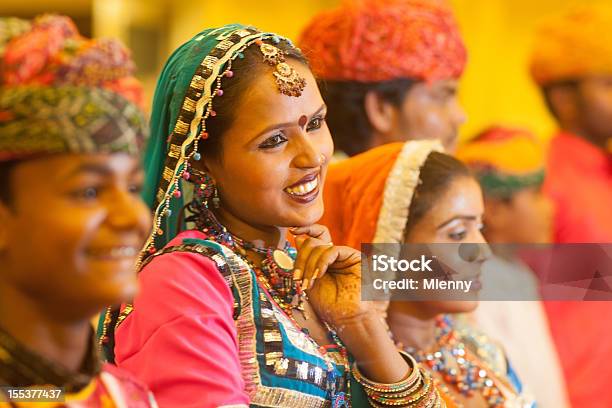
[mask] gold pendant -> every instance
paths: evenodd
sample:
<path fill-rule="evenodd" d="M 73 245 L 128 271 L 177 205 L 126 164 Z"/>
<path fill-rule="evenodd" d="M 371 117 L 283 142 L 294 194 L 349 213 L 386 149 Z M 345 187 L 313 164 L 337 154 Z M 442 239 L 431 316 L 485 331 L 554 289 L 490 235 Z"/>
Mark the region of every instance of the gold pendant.
<path fill-rule="evenodd" d="M 278 265 L 278 267 L 287 272 L 292 270 L 294 267 L 294 261 L 288 254 L 281 250 L 275 249 L 272 254 L 273 261 Z"/>

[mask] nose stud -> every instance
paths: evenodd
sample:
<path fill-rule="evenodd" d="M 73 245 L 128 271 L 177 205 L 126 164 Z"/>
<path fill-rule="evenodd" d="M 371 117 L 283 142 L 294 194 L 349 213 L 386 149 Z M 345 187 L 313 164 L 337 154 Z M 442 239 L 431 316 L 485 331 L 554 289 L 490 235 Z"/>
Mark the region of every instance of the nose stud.
<path fill-rule="evenodd" d="M 319 164 L 322 165 L 326 163 L 326 156 L 323 154 L 321 154 L 319 158 Z"/>

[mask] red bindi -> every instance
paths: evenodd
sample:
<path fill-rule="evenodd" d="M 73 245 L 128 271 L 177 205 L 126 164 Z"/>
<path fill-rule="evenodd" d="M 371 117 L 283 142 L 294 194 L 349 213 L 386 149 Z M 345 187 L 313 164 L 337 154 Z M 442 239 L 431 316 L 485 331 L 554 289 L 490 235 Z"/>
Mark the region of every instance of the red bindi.
<path fill-rule="evenodd" d="M 307 122 L 307 117 L 304 115 L 303 115 L 299 118 L 298 123 L 298 125 L 303 129 Z"/>

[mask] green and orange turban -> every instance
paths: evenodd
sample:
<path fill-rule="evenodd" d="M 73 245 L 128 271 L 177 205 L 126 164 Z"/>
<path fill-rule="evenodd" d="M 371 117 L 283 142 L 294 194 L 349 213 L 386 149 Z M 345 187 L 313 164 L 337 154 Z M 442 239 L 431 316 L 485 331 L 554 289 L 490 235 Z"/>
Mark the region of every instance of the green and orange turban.
<path fill-rule="evenodd" d="M 147 133 L 146 121 L 142 112 L 142 87 L 133 75 L 134 65 L 126 48 L 116 41 L 108 39 L 91 40 L 81 36 L 73 22 L 67 17 L 55 15 L 43 15 L 31 21 L 14 18 L 0 18 L 0 161 L 22 159 L 43 154 L 68 153 L 126 152 L 134 155 L 138 154 Z"/>
<path fill-rule="evenodd" d="M 538 187 L 543 183 L 545 170 L 545 153 L 543 147 L 533 134 L 526 130 L 509 128 L 494 127 L 484 131 L 476 137 L 459 147 L 455 156 L 469 166 L 480 183 L 486 197 L 508 198 L 517 192 L 526 188 Z"/>
<path fill-rule="evenodd" d="M 441 0 L 347 0 L 339 8 L 317 14 L 303 31 L 298 45 L 309 58 L 314 73 L 321 79 L 339 81 L 378 82 L 403 78 L 429 82 L 446 79 L 457 79 L 463 72 L 466 63 L 467 53 L 452 12 L 446 2 Z"/>
<path fill-rule="evenodd" d="M 591 75 L 612 75 L 612 41 L 610 41 L 610 33 L 612 29 L 612 5 L 580 5 L 563 14 L 551 17 L 542 23 L 537 32 L 531 58 L 531 73 L 537 84 L 542 85 L 572 80 Z"/>

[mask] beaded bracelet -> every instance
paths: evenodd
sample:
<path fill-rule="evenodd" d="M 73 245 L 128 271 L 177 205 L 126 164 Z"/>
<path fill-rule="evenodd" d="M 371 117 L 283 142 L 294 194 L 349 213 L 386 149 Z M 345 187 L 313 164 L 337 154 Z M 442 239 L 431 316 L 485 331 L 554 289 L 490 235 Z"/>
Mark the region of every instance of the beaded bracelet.
<path fill-rule="evenodd" d="M 430 381 L 423 381 L 419 390 L 416 392 L 408 396 L 400 398 L 393 398 L 388 394 L 377 393 L 375 392 L 368 395 L 370 399 L 385 405 L 400 406 L 411 406 L 411 404 L 417 403 L 429 395 L 432 387 Z"/>
<path fill-rule="evenodd" d="M 370 406 L 377 408 L 387 408 L 390 406 L 400 407 L 415 408 L 446 408 L 446 404 L 439 394 L 435 389 L 425 399 L 416 403 L 412 403 L 398 402 L 392 404 L 378 403 L 375 401 L 370 399 L 369 402 Z"/>
<path fill-rule="evenodd" d="M 423 385 L 422 381 L 417 381 L 415 384 L 408 389 L 404 391 L 395 393 L 387 393 L 381 394 L 383 393 L 372 392 L 372 395 L 379 395 L 383 396 L 388 399 L 396 399 L 406 397 L 412 395 L 414 395 L 417 391 L 423 387 Z"/>
<path fill-rule="evenodd" d="M 356 363 L 354 363 L 352 371 L 354 377 L 357 382 L 364 386 L 366 392 L 370 391 L 382 393 L 398 393 L 406 390 L 410 388 L 421 380 L 421 373 L 418 364 L 414 358 L 408 354 L 400 351 L 401 354 L 411 368 L 410 372 L 406 378 L 398 382 L 389 384 L 375 382 L 366 378 L 359 370 Z"/>
<path fill-rule="evenodd" d="M 402 356 L 411 367 L 411 371 L 407 378 L 399 382 L 391 384 L 387 384 L 377 383 L 365 378 L 356 365 L 353 365 L 353 374 L 356 380 L 363 385 L 371 406 L 383 408 L 392 406 L 397 407 L 424 408 L 443 408 L 446 406 L 444 402 L 441 398 L 437 390 L 430 374 L 417 364 L 412 356 L 404 352 L 400 352 Z"/>

